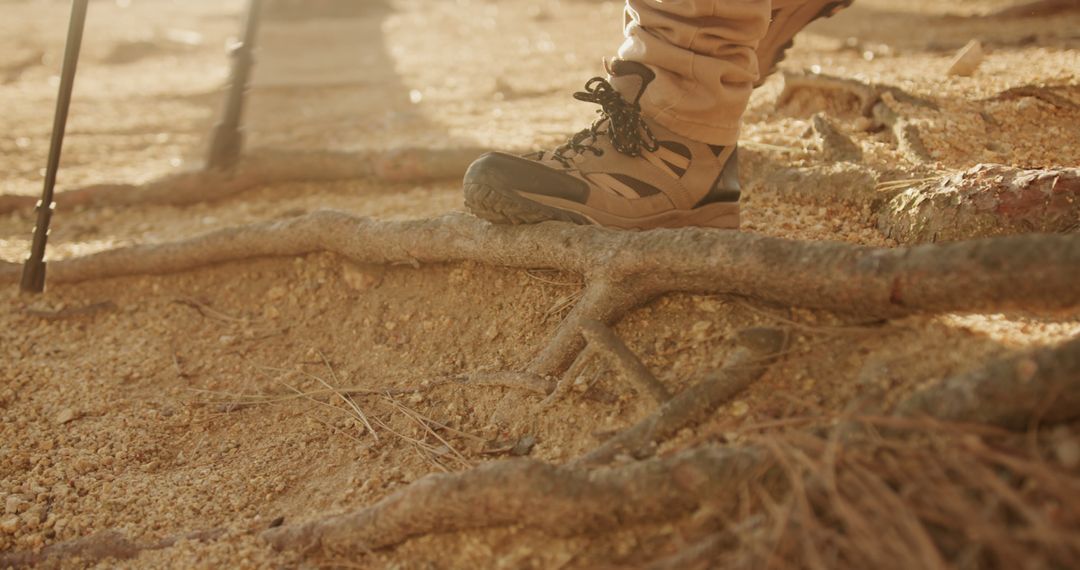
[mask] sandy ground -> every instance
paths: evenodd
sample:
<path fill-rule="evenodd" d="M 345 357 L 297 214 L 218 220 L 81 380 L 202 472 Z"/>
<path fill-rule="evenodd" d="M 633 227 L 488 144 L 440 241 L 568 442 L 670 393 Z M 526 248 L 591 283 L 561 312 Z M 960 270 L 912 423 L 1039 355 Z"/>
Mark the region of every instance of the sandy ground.
<path fill-rule="evenodd" d="M 26 550 L 116 527 L 140 542 L 223 525 L 236 535 L 209 545 L 185 543 L 126 562 L 131 567 L 278 567 L 296 564 L 295 554 L 275 554 L 247 532 L 280 517 L 291 522 L 369 504 L 432 471 L 459 470 L 491 459 L 490 442 L 535 436 L 534 458 L 564 462 L 650 412 L 651 405 L 605 375 L 551 410 L 537 414 L 533 397 L 511 391 L 450 384 L 413 396 L 367 400 L 368 412 L 386 425 L 371 432 L 358 425 L 345 405 L 296 399 L 256 408 L 234 409 L 216 403 L 238 393 L 282 394 L 325 386 L 410 387 L 465 372 L 519 369 L 534 355 L 582 288 L 577 276 L 466 265 L 417 267 L 356 267 L 330 254 L 296 259 L 261 259 L 162 277 L 136 277 L 54 287 L 41 297 L 23 297 L 9 287 L 0 296 L 0 550 Z M 591 120 L 593 109 L 569 99 L 620 41 L 620 5 L 615 2 L 508 0 L 405 0 L 355 18 L 266 24 L 250 109 L 248 138 L 251 148 L 348 150 L 472 146 L 519 149 L 553 145 Z M 157 206 L 65 210 L 62 191 L 100 182 L 144 182 L 199 164 L 228 69 L 223 47 L 238 30 L 239 1 L 93 1 L 64 156 L 50 255 L 56 259 L 132 244 L 171 241 L 227 226 L 330 208 L 389 219 L 426 218 L 462 208 L 458 183 L 387 185 L 362 180 L 265 186 L 219 202 L 182 208 Z M 883 82 L 937 102 L 939 110 L 913 111 L 934 164 L 911 166 L 885 134 L 871 132 L 844 108 L 829 113 L 865 151 L 865 164 L 890 179 L 961 170 L 985 161 L 1037 167 L 1080 165 L 1080 15 L 1001 22 L 973 18 L 1009 3 L 998 0 L 896 2 L 860 0 L 853 9 L 808 29 L 782 67 Z M 624 318 L 616 330 L 674 392 L 720 365 L 733 332 L 752 325 L 800 322 L 805 332 L 792 354 L 747 393 L 699 429 L 735 440 L 744 427 L 794 414 L 840 412 L 874 381 L 902 391 L 976 367 L 991 357 L 1080 335 L 1077 314 L 1048 319 L 1013 315 L 946 315 L 863 326 L 856 317 L 769 306 L 743 299 L 678 295 L 660 299 Z M 39 193 L 54 103 L 67 7 L 64 2 L 0 1 L 0 194 Z M 560 540 L 519 528 L 422 538 L 350 561 L 325 560 L 329 567 L 580 567 L 592 560 L 632 561 L 662 528 Z M 750 186 L 744 207 L 746 231 L 793 238 L 891 246 L 863 206 L 792 201 L 759 184 Z M 775 76 L 754 95 L 744 136 L 777 163 L 820 166 L 824 159 L 805 136 L 814 102 L 779 110 L 774 104 L 783 82 Z M 28 248 L 33 213 L 22 210 L 0 218 L 0 260 L 21 261 Z M 431 455 L 409 441 L 426 437 L 403 407 L 453 427 L 455 454 Z M 954 52 L 971 38 L 980 38 L 990 53 L 979 73 L 968 79 L 944 73 Z M 1064 109 L 1036 97 L 996 97 L 1020 86 L 1039 86 L 1078 104 Z M 92 306 L 97 310 L 51 319 L 49 311 Z M 1067 427 L 1055 438 L 1076 441 Z"/>

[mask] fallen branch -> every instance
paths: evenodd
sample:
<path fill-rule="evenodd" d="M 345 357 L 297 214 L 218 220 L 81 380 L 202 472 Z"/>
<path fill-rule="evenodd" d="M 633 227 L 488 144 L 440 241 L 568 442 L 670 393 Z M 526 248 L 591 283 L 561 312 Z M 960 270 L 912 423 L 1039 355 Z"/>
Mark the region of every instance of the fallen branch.
<path fill-rule="evenodd" d="M 684 428 L 699 423 L 717 408 L 741 392 L 763 375 L 772 361 L 771 356 L 783 351 L 786 336 L 783 332 L 772 329 L 751 329 L 740 334 L 738 341 L 739 345 L 719 372 L 684 391 L 660 407 L 654 414 L 609 440 L 599 447 L 577 460 L 576 465 L 593 466 L 612 462 L 618 455 L 627 455 L 638 458 L 646 457 L 655 452 L 657 444 Z"/>
<path fill-rule="evenodd" d="M 456 178 L 462 176 L 470 163 L 484 151 L 478 148 L 425 149 L 415 148 L 365 153 L 310 152 L 306 153 L 261 151 L 246 155 L 234 169 L 227 171 L 191 171 L 169 176 L 144 184 L 100 184 L 62 192 L 56 198 L 60 208 L 144 205 L 160 205 L 179 206 L 222 200 L 256 187 L 291 182 L 323 182 L 354 179 L 370 179 L 390 183 L 407 183 Z M 17 195 L 0 195 L 0 214 L 22 209 L 28 211 L 36 205 L 37 197 Z"/>
<path fill-rule="evenodd" d="M 879 249 L 832 242 L 807 243 L 746 233 L 698 229 L 627 232 L 557 223 L 522 226 L 496 226 L 463 214 L 414 221 L 382 221 L 330 211 L 322 211 L 299 217 L 225 229 L 181 242 L 135 246 L 49 263 L 51 285 L 141 274 L 168 274 L 214 264 L 270 256 L 294 256 L 330 251 L 362 263 L 441 263 L 467 261 L 525 269 L 548 268 L 581 274 L 588 284 L 583 296 L 527 371 L 534 378 L 560 373 L 574 360 L 583 345 L 581 323 L 590 319 L 610 324 L 631 309 L 656 296 L 668 292 L 720 293 L 752 297 L 773 303 L 836 311 L 872 318 L 891 318 L 920 313 L 1018 310 L 1051 311 L 1080 306 L 1080 240 L 1070 236 L 1032 235 L 896 249 Z M 16 265 L 0 266 L 0 282 L 16 282 L 19 274 Z"/>
<path fill-rule="evenodd" d="M 1061 422 L 1080 417 L 1080 336 L 1057 347 L 1042 348 L 1026 354 L 995 361 L 980 369 L 942 382 L 912 394 L 897 406 L 895 414 L 901 416 L 928 416 L 938 420 L 990 424 L 1016 429 L 1027 429 L 1034 421 Z"/>
<path fill-rule="evenodd" d="M 512 525 L 535 529 L 557 536 L 569 536 L 638 522 L 670 520 L 694 511 L 704 500 L 717 501 L 735 495 L 738 484 L 764 472 L 769 466 L 765 454 L 755 449 L 698 448 L 672 457 L 631 464 L 620 468 L 592 472 L 555 466 L 531 460 L 517 460 L 488 463 L 465 473 L 430 475 L 368 507 L 351 513 L 265 531 L 262 536 L 277 549 L 316 550 L 334 552 L 371 550 L 391 546 L 421 535 Z"/>

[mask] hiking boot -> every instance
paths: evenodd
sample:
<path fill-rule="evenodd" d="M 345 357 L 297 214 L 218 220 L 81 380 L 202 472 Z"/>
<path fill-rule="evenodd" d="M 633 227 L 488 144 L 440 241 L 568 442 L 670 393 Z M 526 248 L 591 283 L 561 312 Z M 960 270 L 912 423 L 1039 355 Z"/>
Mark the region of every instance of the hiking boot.
<path fill-rule="evenodd" d="M 517 224 L 556 220 L 629 229 L 695 226 L 736 229 L 739 224 L 739 185 L 736 147 L 710 145 L 685 138 L 641 116 L 640 98 L 656 75 L 646 66 L 636 62 L 614 60 L 608 70 L 621 92 L 605 78 L 595 77 L 586 84 L 585 91 L 573 94 L 576 99 L 601 105 L 600 117 L 588 128 L 577 133 L 558 149 L 520 156 L 495 151 L 482 156 L 471 165 L 464 178 L 465 204 L 474 214 L 495 223 Z"/>
<path fill-rule="evenodd" d="M 844 8 L 850 6 L 854 0 L 788 0 L 775 2 L 770 25 L 766 34 L 759 44 L 757 54 L 759 65 L 759 80 L 755 86 L 760 86 L 768 76 L 775 72 L 777 66 L 784 58 L 787 50 L 793 45 L 795 35 L 813 21 L 825 17 L 831 17 Z"/>

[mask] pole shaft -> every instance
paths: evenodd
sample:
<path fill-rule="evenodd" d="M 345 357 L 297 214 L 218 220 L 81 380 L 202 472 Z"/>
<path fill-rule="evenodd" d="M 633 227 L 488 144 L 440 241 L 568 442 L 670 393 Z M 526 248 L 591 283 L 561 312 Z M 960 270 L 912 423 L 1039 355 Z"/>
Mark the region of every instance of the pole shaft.
<path fill-rule="evenodd" d="M 243 145 L 243 136 L 241 127 L 245 98 L 255 61 L 254 55 L 261 12 L 261 0 L 249 0 L 246 15 L 242 42 L 231 52 L 233 60 L 228 91 L 220 122 L 215 127 L 213 131 L 206 165 L 207 169 L 226 169 L 232 167 L 238 159 Z"/>
<path fill-rule="evenodd" d="M 61 157 L 64 138 L 84 29 L 89 0 L 73 0 L 58 97 L 52 132 L 42 197 L 37 206 L 37 218 L 30 256 L 24 269 L 22 284 L 22 290 L 29 292 L 42 292 L 44 287 L 44 259 L 53 207 L 54 190 Z"/>

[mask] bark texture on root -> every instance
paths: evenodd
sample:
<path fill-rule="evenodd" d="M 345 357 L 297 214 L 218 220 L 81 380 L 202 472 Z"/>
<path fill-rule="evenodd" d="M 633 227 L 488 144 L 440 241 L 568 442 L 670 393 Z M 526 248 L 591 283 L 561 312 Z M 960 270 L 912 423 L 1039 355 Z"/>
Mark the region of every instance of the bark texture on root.
<path fill-rule="evenodd" d="M 892 249 L 867 247 L 834 242 L 803 242 L 737 232 L 694 228 L 629 232 L 558 223 L 523 226 L 496 226 L 462 213 L 414 221 L 383 221 L 332 211 L 321 211 L 299 217 L 226 229 L 176 243 L 133 246 L 50 263 L 50 283 L 58 284 L 132 275 L 163 275 L 222 263 L 269 256 L 293 256 L 329 251 L 362 263 L 411 264 L 468 261 L 515 268 L 549 268 L 582 274 L 591 284 L 618 283 L 632 291 L 722 293 L 753 297 L 772 302 L 884 318 L 922 313 L 994 310 L 1057 310 L 1080 305 L 1080 240 L 1074 236 L 1028 235 Z M 19 273 L 10 266 L 0 270 L 1 280 L 15 283 Z M 631 301 L 616 303 L 620 311 Z M 609 296 L 598 290 L 596 299 Z M 590 294 L 580 304 L 590 304 Z"/>
<path fill-rule="evenodd" d="M 1027 170 L 999 165 L 979 165 L 967 171 L 929 182 L 904 191 L 890 201 L 879 218 L 879 227 L 882 232 L 903 243 L 952 241 L 982 237 L 1038 232 L 1056 233 L 1080 230 L 1080 168 L 1067 168 L 1051 170 Z"/>
<path fill-rule="evenodd" d="M 983 368 L 945 381 L 915 393 L 899 404 L 895 413 L 902 416 L 926 416 L 945 421 L 991 424 L 1014 429 L 1027 429 L 1033 421 L 1062 422 L 1080 417 L 1080 336 L 1059 346 L 1039 349 L 1027 354 L 995 361 Z"/>
<path fill-rule="evenodd" d="M 718 407 L 737 395 L 763 375 L 772 361 L 771 356 L 781 352 L 787 337 L 782 331 L 771 329 L 751 329 L 739 334 L 739 346 L 720 371 L 679 394 L 664 404 L 652 415 L 612 438 L 599 447 L 579 459 L 576 464 L 590 466 L 605 464 L 624 454 L 639 458 L 654 454 L 657 445 L 682 429 L 704 420 Z"/>
<path fill-rule="evenodd" d="M 169 176 L 143 184 L 100 184 L 58 193 L 56 199 L 59 208 L 147 205 L 179 206 L 222 200 L 258 186 L 301 181 L 322 182 L 355 179 L 372 179 L 390 183 L 419 182 L 457 178 L 463 175 L 469 164 L 485 151 L 477 148 L 437 149 L 406 148 L 374 153 L 350 153 L 316 152 L 306 153 L 262 151 L 244 156 L 236 167 L 227 171 L 192 171 Z M 22 209 L 28 211 L 34 207 L 38 198 L 33 196 L 0 195 L 0 214 Z"/>
<path fill-rule="evenodd" d="M 569 536 L 641 522 L 670 520 L 691 513 L 704 501 L 720 501 L 735 494 L 739 483 L 760 475 L 770 466 L 764 453 L 752 448 L 735 450 L 699 448 L 667 458 L 631 464 L 617 469 L 589 471 L 558 467 L 531 460 L 515 460 L 486 464 L 466 473 L 430 475 L 365 509 L 346 514 L 266 531 L 262 536 L 278 549 L 308 550 L 318 548 L 332 552 L 369 550 L 391 546 L 420 535 L 513 525 L 519 525 L 559 536 Z"/>
<path fill-rule="evenodd" d="M 548 268 L 583 274 L 588 285 L 582 298 L 527 372 L 541 376 L 560 373 L 574 360 L 583 345 L 580 326 L 587 319 L 609 323 L 658 294 L 673 292 L 737 294 L 771 302 L 883 318 L 921 313 L 1024 310 L 1051 311 L 1080 306 L 1080 239 L 1070 236 L 1029 235 L 899 249 L 879 249 L 832 242 L 809 243 L 744 233 L 695 228 L 630 232 L 554 223 L 525 226 L 496 226 L 463 214 L 413 221 L 380 221 L 327 210 L 299 217 L 221 230 L 181 242 L 136 246 L 50 263 L 50 284 L 143 274 L 160 275 L 222 263 L 268 256 L 294 256 L 329 251 L 362 263 L 408 264 L 468 261 L 515 268 Z M 17 282 L 18 266 L 0 266 L 0 282 Z"/>

